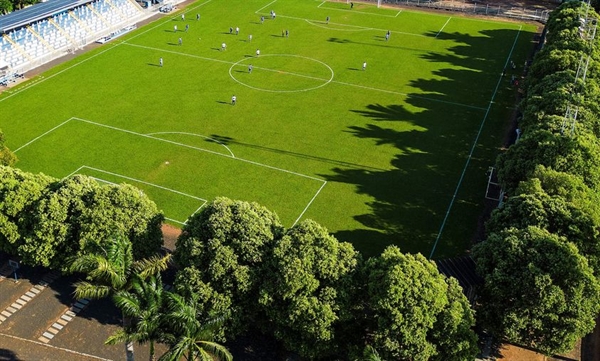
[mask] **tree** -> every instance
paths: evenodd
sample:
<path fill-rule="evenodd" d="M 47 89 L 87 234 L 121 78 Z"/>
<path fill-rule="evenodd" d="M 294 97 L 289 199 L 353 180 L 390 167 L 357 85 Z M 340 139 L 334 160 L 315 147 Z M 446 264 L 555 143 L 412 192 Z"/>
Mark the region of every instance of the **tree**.
<path fill-rule="evenodd" d="M 474 314 L 467 299 L 464 295 L 462 289 L 455 278 L 445 278 L 448 287 L 446 293 L 448 299 L 448 303 L 437 316 L 433 329 L 428 337 L 429 342 L 436 346 L 437 354 L 431 358 L 432 361 L 454 361 L 473 360 L 479 351 L 477 343 L 478 339 L 473 330 L 475 323 L 475 319 Z"/>
<path fill-rule="evenodd" d="M 472 311 L 455 280 L 449 280 L 439 273 L 434 263 L 425 259 L 422 255 L 402 254 L 396 246 L 390 246 L 378 257 L 369 259 L 365 266 L 368 284 L 367 305 L 365 312 L 369 315 L 366 327 L 368 343 L 377 349 L 383 359 L 398 360 L 460 360 L 473 359 L 477 349 L 475 336 L 471 328 L 474 322 Z"/>
<path fill-rule="evenodd" d="M 256 322 L 260 309 L 257 304 L 259 285 L 263 278 L 262 265 L 275 241 L 281 237 L 283 228 L 276 214 L 257 204 L 222 198 L 218 198 L 203 209 L 203 211 L 189 219 L 176 243 L 175 260 L 181 267 L 192 267 L 198 270 L 199 279 L 195 280 L 188 288 L 200 287 L 200 281 L 215 292 L 218 298 L 224 298 L 224 302 L 230 305 L 230 318 L 226 324 L 226 329 L 233 335 L 241 333 L 250 325 Z M 180 278 L 183 282 L 187 280 Z"/>
<path fill-rule="evenodd" d="M 536 227 L 528 227 L 524 229 L 507 229 L 497 233 L 490 234 L 487 240 L 475 246 L 473 250 L 473 257 L 477 264 L 477 271 L 485 280 L 480 309 L 478 310 L 479 320 L 497 335 L 515 343 L 535 348 L 546 354 L 560 353 L 572 349 L 575 341 L 592 330 L 600 307 L 600 286 L 585 258 L 578 251 L 576 246 L 563 238 Z"/>
<path fill-rule="evenodd" d="M 494 211 L 486 226 L 488 233 L 496 233 L 511 227 L 522 229 L 533 226 L 546 230 L 553 234 L 564 237 L 577 246 L 580 253 L 587 257 L 589 265 L 595 270 L 600 270 L 600 218 L 598 210 L 598 204 L 593 204 L 588 201 L 599 198 L 591 190 L 581 183 L 580 190 L 587 189 L 588 191 L 583 193 L 579 192 L 572 185 L 569 190 L 561 186 L 564 191 L 549 189 L 552 194 L 546 192 L 539 178 L 532 178 L 525 182 L 522 182 L 517 190 L 518 195 L 509 197 L 502 207 Z M 545 174 L 553 173 L 557 175 L 561 173 L 550 170 L 545 170 Z M 572 177 L 562 177 L 566 180 L 577 181 Z M 588 200 L 580 198 L 584 194 L 588 196 Z M 552 184 L 546 184 L 545 188 L 551 188 Z"/>
<path fill-rule="evenodd" d="M 351 244 L 339 242 L 327 232 L 325 228 L 310 220 L 306 220 L 289 229 L 275 247 L 265 276 L 260 298 L 260 303 L 271 321 L 275 337 L 282 341 L 288 349 L 296 352 L 305 357 L 312 359 L 325 356 L 336 352 L 336 328 L 351 317 L 353 277 L 357 269 L 359 258 Z"/>
<path fill-rule="evenodd" d="M 133 254 L 136 259 L 150 256 L 158 252 L 162 243 L 162 234 L 160 228 L 163 217 L 153 202 L 139 190 L 129 185 L 101 185 L 89 176 L 76 175 L 56 182 L 46 188 L 43 194 L 29 213 L 21 216 L 29 218 L 25 228 L 20 230 L 23 239 L 19 252 L 25 263 L 46 266 L 53 268 L 64 268 L 67 263 L 65 258 L 78 254 L 95 253 L 102 252 L 102 242 L 116 232 L 126 235 L 133 244 Z"/>
<path fill-rule="evenodd" d="M 597 142 L 591 134 L 584 134 L 576 138 L 567 137 L 560 134 L 556 134 L 543 130 L 531 130 L 522 136 L 519 142 L 511 147 L 504 153 L 500 155 L 497 162 L 499 179 L 505 190 L 511 195 L 520 182 L 529 178 L 538 165 L 543 165 L 554 170 L 573 174 L 582 178 L 590 187 L 600 183 L 600 172 L 596 171 L 600 168 L 600 154 Z"/>
<path fill-rule="evenodd" d="M 0 0 L 0 15 L 5 15 L 13 11 L 13 6 L 11 1 L 9 0 Z"/>
<path fill-rule="evenodd" d="M 18 158 L 11 152 L 9 148 L 5 146 L 5 140 L 3 132 L 0 129 L 0 165 L 5 166 L 11 166 L 15 164 Z M 13 9 L 5 2 L 8 0 L 0 0 L 0 13 L 8 12 L 7 9 Z"/>
<path fill-rule="evenodd" d="M 164 331 L 164 325 L 165 321 L 164 316 L 166 299 L 164 295 L 162 280 L 159 272 L 156 276 L 152 275 L 145 279 L 134 273 L 130 290 L 124 290 L 116 292 L 113 299 L 117 307 L 121 309 L 124 315 L 131 318 L 131 322 L 128 328 L 123 328 L 112 335 L 106 340 L 105 344 L 113 344 L 135 342 L 142 344 L 149 342 L 149 361 L 155 361 L 155 342 L 164 341 L 166 337 Z"/>
<path fill-rule="evenodd" d="M 205 322 L 198 320 L 198 309 L 199 305 L 195 297 L 187 299 L 175 293 L 167 293 L 168 311 L 166 317 L 169 321 L 171 333 L 167 337 L 167 341 L 171 348 L 164 355 L 160 357 L 159 361 L 178 361 L 185 357 L 187 360 L 214 361 L 232 361 L 233 357 L 225 347 L 213 341 L 214 335 L 217 329 L 221 327 L 224 321 L 224 317 L 217 317 Z"/>
<path fill-rule="evenodd" d="M 359 360 L 362 361 L 382 361 L 384 360 L 380 357 L 378 352 L 371 345 L 367 345 L 365 348 L 362 356 L 364 356 Z"/>
<path fill-rule="evenodd" d="M 83 281 L 75 283 L 75 297 L 82 298 L 98 299 L 114 295 L 121 292 L 130 290 L 136 277 L 144 278 L 157 274 L 168 267 L 170 255 L 162 257 L 157 256 L 147 259 L 134 261 L 132 253 L 132 246 L 128 239 L 121 234 L 115 234 L 105 242 L 102 254 L 88 254 L 75 258 L 70 267 L 72 272 L 81 272 L 87 274 L 88 281 Z M 129 339 L 126 345 L 127 361 L 133 361 L 133 344 Z M 129 317 L 123 317 L 123 327 L 129 330 Z"/>
<path fill-rule="evenodd" d="M 19 255 L 25 263 L 29 263 L 27 257 L 26 251 L 22 250 L 23 240 L 23 233 L 32 226 L 30 215 L 34 212 L 37 202 L 45 196 L 47 187 L 56 179 L 40 174 L 36 175 L 9 167 L 0 165 L 0 250 L 12 254 Z"/>

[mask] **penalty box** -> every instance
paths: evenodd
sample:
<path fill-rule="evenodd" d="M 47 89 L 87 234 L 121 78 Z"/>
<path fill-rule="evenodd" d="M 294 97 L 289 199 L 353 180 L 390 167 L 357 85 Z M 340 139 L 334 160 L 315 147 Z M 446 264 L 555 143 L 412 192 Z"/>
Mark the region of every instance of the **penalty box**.
<path fill-rule="evenodd" d="M 162 209 L 169 220 L 183 224 L 187 218 L 203 207 L 206 202 L 220 196 L 247 201 L 255 201 L 277 213 L 284 225 L 291 226 L 299 220 L 326 184 L 322 179 L 285 169 L 276 165 L 261 163 L 238 157 L 225 145 L 212 138 L 196 134 L 169 130 L 144 133 L 129 130 L 75 117 L 69 119 L 30 141 L 16 150 L 20 160 L 19 167 L 27 171 L 44 173 L 61 179 L 75 173 L 87 175 L 107 183 L 129 183 L 141 189 Z"/>

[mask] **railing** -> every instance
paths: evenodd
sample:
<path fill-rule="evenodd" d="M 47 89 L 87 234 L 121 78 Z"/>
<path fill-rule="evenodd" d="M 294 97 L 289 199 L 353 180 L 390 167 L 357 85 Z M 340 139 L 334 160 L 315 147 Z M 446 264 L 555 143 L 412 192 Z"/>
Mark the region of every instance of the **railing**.
<path fill-rule="evenodd" d="M 510 6 L 504 5 L 488 4 L 470 1 L 448 1 L 426 0 L 386 0 L 381 2 L 382 5 L 387 6 L 399 5 L 406 6 L 412 6 L 425 8 L 460 12 L 478 15 L 482 15 L 502 17 L 523 20 L 538 21 L 544 23 L 548 20 L 549 13 L 553 10 L 545 8 L 527 8 Z M 363 2 L 379 3 L 377 0 L 359 0 Z"/>

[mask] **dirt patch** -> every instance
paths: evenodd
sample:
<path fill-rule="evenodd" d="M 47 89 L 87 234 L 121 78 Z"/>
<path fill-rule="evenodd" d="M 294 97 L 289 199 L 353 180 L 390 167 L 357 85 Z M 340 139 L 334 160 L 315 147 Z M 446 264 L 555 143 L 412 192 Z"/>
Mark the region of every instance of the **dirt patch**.
<path fill-rule="evenodd" d="M 182 230 L 181 229 L 171 225 L 167 224 L 163 224 L 161 228 L 163 234 L 164 246 L 166 248 L 172 251 L 176 250 L 175 249 L 175 244 L 177 239 L 182 232 Z"/>
<path fill-rule="evenodd" d="M 545 356 L 532 350 L 509 344 L 503 344 L 500 350 L 500 355 L 499 360 L 506 361 L 582 361 L 581 348 L 581 343 L 578 341 L 574 348 L 571 352 L 551 357 L 552 356 Z"/>

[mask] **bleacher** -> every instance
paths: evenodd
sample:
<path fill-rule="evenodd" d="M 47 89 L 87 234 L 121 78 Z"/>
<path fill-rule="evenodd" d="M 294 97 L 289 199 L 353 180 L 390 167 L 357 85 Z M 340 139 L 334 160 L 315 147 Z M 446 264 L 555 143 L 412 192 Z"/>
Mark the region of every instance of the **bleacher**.
<path fill-rule="evenodd" d="M 7 64 L 11 74 L 20 74 L 82 47 L 108 35 L 116 33 L 125 28 L 129 28 L 138 21 L 149 15 L 133 0 L 51 0 L 0 17 L 0 63 Z"/>

